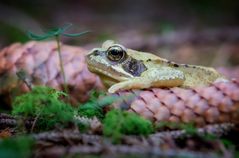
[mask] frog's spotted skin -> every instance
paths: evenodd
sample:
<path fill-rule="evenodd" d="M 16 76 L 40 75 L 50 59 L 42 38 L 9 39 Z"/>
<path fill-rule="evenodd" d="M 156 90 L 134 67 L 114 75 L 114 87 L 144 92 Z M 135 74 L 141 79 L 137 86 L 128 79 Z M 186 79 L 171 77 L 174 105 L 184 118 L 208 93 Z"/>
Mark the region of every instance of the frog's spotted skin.
<path fill-rule="evenodd" d="M 123 45 L 116 44 L 112 41 L 106 41 L 102 46 L 102 48 L 96 48 L 91 51 L 87 56 L 87 60 L 88 66 L 91 71 L 96 73 L 102 78 L 106 85 L 111 86 L 108 91 L 111 93 L 121 90 L 134 89 L 141 89 L 153 87 L 172 87 L 176 86 L 187 87 L 193 87 L 203 85 L 207 85 L 215 81 L 223 80 L 224 81 L 226 80 L 223 76 L 218 73 L 215 69 L 201 66 L 190 65 L 184 64 L 177 64 L 149 53 L 141 52 L 125 48 Z"/>

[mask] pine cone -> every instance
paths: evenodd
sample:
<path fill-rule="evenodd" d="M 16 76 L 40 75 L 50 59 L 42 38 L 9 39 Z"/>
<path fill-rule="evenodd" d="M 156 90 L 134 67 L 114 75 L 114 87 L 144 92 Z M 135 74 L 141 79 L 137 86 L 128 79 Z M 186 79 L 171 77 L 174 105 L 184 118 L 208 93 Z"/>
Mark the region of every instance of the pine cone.
<path fill-rule="evenodd" d="M 112 106 L 123 109 L 133 112 L 137 113 L 142 116 L 155 122 L 156 123 L 161 121 L 172 122 L 182 122 L 187 123 L 192 122 L 199 126 L 202 126 L 206 124 L 229 122 L 238 123 L 239 105 L 239 82 L 235 80 L 231 82 L 225 82 L 215 83 L 210 86 L 206 87 L 199 87 L 188 89 L 184 89 L 176 87 L 167 89 L 163 89 L 155 88 L 147 90 L 134 90 L 121 92 L 116 94 L 123 99 Z"/>
<path fill-rule="evenodd" d="M 38 42 L 32 41 L 25 44 L 16 43 L 9 46 L 3 49 L 0 53 L 0 84 L 1 82 L 0 93 L 3 94 L 8 94 L 17 89 L 17 91 L 24 92 L 28 90 L 25 84 L 19 81 L 16 75 L 17 71 L 24 70 L 29 75 L 31 79 L 31 83 L 34 85 L 44 85 L 53 87 L 60 90 L 63 90 L 63 81 L 62 76 L 60 70 L 59 60 L 57 52 L 57 47 L 56 42 Z M 83 48 L 63 45 L 61 47 L 64 66 L 66 79 L 73 101 L 74 102 L 79 101 L 83 102 L 87 100 L 89 91 L 95 88 L 97 89 L 102 88 L 102 84 L 97 76 L 88 71 L 84 56 L 86 52 Z"/>

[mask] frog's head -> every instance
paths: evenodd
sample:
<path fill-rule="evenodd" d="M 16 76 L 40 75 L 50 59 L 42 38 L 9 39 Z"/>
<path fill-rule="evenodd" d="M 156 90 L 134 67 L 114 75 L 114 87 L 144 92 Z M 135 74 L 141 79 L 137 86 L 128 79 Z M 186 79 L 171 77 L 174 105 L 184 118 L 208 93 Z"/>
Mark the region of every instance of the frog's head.
<path fill-rule="evenodd" d="M 109 40 L 103 43 L 102 48 L 95 48 L 91 51 L 89 53 L 86 58 L 89 70 L 99 75 L 108 86 L 109 86 L 117 82 L 123 81 L 133 77 L 140 76 L 143 71 L 147 70 L 147 69 L 142 60 L 138 60 L 137 58 L 132 56 L 132 51 L 134 50 L 130 50 L 119 44 L 116 44 L 112 41 Z"/>

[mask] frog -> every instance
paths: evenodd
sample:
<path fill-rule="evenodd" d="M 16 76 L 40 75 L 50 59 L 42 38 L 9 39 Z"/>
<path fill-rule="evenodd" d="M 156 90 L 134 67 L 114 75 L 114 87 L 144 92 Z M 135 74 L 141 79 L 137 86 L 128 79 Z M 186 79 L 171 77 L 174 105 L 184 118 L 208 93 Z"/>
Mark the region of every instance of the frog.
<path fill-rule="evenodd" d="M 103 43 L 101 48 L 95 48 L 90 51 L 86 56 L 86 61 L 88 68 L 91 72 L 95 73 L 100 77 L 104 84 L 108 89 L 108 93 L 115 93 L 119 91 L 137 89 L 162 88 L 179 87 L 186 88 L 190 88 L 198 86 L 207 86 L 214 82 L 226 82 L 229 80 L 213 68 L 204 66 L 197 65 L 181 64 L 162 58 L 152 53 L 151 53 L 130 49 L 120 44 L 115 43 L 113 40 L 108 40 Z"/>

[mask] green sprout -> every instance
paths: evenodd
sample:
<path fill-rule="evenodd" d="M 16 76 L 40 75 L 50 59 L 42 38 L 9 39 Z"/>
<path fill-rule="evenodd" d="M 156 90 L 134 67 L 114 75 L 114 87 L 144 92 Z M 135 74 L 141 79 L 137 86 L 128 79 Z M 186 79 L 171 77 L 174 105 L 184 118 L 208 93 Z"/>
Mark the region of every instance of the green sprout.
<path fill-rule="evenodd" d="M 64 90 L 67 94 L 68 92 L 68 86 L 67 88 L 65 73 L 62 58 L 61 48 L 60 41 L 60 36 L 73 37 L 77 37 L 85 34 L 89 32 L 90 31 L 84 31 L 84 32 L 69 34 L 71 33 L 64 33 L 73 25 L 71 24 L 66 24 L 62 27 L 53 28 L 49 30 L 45 33 L 41 35 L 38 35 L 33 33 L 29 31 L 28 32 L 28 37 L 34 40 L 38 40 L 37 41 L 48 39 L 51 38 L 55 38 L 55 39 L 57 43 L 57 50 L 59 58 L 60 63 L 60 67 L 63 78 L 64 86 Z"/>

